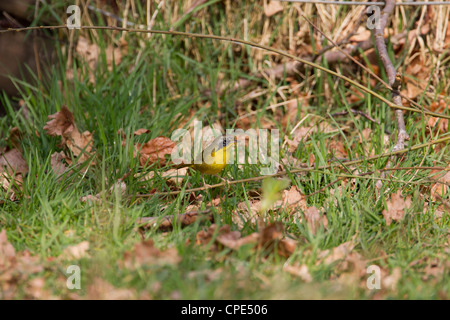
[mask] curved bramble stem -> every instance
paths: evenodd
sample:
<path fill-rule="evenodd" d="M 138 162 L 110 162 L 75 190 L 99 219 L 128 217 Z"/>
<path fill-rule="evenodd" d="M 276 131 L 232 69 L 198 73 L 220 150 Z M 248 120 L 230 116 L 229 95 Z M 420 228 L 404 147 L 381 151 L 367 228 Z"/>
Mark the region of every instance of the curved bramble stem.
<path fill-rule="evenodd" d="M 283 51 L 274 48 L 249 41 L 243 40 L 236 38 L 226 37 L 214 35 L 209 35 L 192 33 L 176 31 L 135 29 L 110 26 L 80 26 L 79 30 L 113 30 L 123 32 L 150 33 L 169 35 L 183 36 L 187 37 L 208 39 L 231 42 L 243 45 L 248 45 L 257 48 L 276 53 L 320 70 L 337 77 L 349 83 L 363 91 L 377 98 L 392 108 L 402 110 L 420 113 L 425 115 L 447 119 L 450 119 L 450 115 L 446 115 L 425 110 L 420 110 L 413 108 L 404 106 L 400 104 L 396 104 L 379 94 L 365 86 L 343 75 L 310 61 L 298 57 Z M 41 26 L 21 28 L 9 28 L 4 30 L 0 30 L 0 34 L 8 32 L 20 32 L 34 30 L 45 30 L 70 29 L 65 25 L 60 25 L 58 26 Z"/>

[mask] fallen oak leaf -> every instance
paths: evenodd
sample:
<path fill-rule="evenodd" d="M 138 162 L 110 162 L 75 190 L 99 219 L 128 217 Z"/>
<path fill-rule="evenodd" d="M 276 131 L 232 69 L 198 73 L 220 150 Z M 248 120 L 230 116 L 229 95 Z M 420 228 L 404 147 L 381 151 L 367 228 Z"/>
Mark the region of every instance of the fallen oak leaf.
<path fill-rule="evenodd" d="M 259 238 L 258 248 L 262 249 L 266 251 L 276 251 L 278 254 L 287 258 L 295 251 L 297 244 L 295 240 L 288 238 L 284 236 L 284 224 L 278 221 L 263 227 L 263 228 L 259 233 L 260 237 Z"/>
<path fill-rule="evenodd" d="M 49 120 L 43 128 L 49 136 L 59 136 L 63 139 L 61 143 L 67 147 L 79 161 L 83 162 L 91 158 L 92 154 L 91 154 L 93 147 L 93 135 L 88 131 L 81 133 L 80 132 L 75 124 L 73 115 L 65 105 L 63 105 L 60 111 L 49 116 Z M 71 159 L 66 157 L 66 161 L 71 165 Z"/>
<path fill-rule="evenodd" d="M 20 192 L 22 188 L 22 184 L 23 180 L 21 174 L 12 176 L 7 173 L 3 172 L 0 172 L 0 190 L 2 190 L 5 192 L 4 197 L 9 199 L 10 201 L 14 201 L 18 200 L 17 195 L 16 195 L 19 190 Z M 2 200 L 0 200 L 0 205 L 2 202 Z"/>
<path fill-rule="evenodd" d="M 436 183 L 434 183 L 431 187 L 430 193 L 431 195 L 431 199 L 435 201 L 440 201 L 442 197 L 446 194 L 449 188 L 448 185 L 450 182 L 450 166 L 449 166 L 445 169 L 449 170 L 449 171 L 446 171 L 444 175 L 442 175 L 438 178 Z M 434 176 L 437 174 L 443 172 L 439 170 L 432 170 L 431 172 Z"/>
<path fill-rule="evenodd" d="M 165 155 L 170 154 L 175 146 L 175 142 L 166 137 L 160 136 L 149 141 L 143 144 L 136 144 L 136 149 L 134 155 L 135 157 L 139 156 L 139 162 L 142 167 L 149 166 L 153 164 L 158 162 L 160 165 L 164 165 L 166 161 Z"/>
<path fill-rule="evenodd" d="M 343 260 L 351 253 L 355 246 L 353 242 L 352 241 L 348 241 L 348 242 L 343 243 L 338 246 L 331 249 L 332 250 L 328 249 L 323 251 L 319 253 L 318 258 L 318 264 L 323 262 L 326 264 L 331 264 L 340 260 Z"/>
<path fill-rule="evenodd" d="M 51 156 L 50 164 L 53 172 L 57 177 L 59 177 L 65 173 L 68 169 L 66 165 L 62 162 L 66 159 L 66 155 L 62 151 L 60 152 L 54 152 Z"/>
<path fill-rule="evenodd" d="M 0 155 L 0 190 L 3 190 L 5 193 L 4 197 L 12 201 L 16 201 L 17 197 L 16 193 L 22 190 L 23 175 L 28 172 L 28 167 L 26 162 L 21 153 L 18 149 L 12 149 Z"/>
<path fill-rule="evenodd" d="M 264 12 L 267 17 L 270 17 L 283 10 L 283 6 L 281 5 L 280 1 L 277 1 L 271 0 L 264 9 Z"/>
<path fill-rule="evenodd" d="M 156 265 L 178 264 L 181 260 L 181 258 L 178 254 L 178 252 L 175 248 L 171 248 L 164 250 L 160 250 L 154 246 L 154 241 L 150 239 L 137 243 L 132 251 L 128 251 L 124 253 L 123 259 L 120 263 L 126 268 L 132 270 L 138 269 L 143 266 Z"/>
<path fill-rule="evenodd" d="M 297 244 L 295 240 L 285 237 L 284 236 L 284 228 L 282 222 L 275 222 L 275 223 L 264 226 L 260 232 L 255 232 L 245 237 L 241 238 L 241 235 L 239 231 L 231 231 L 230 225 L 224 225 L 217 230 L 217 226 L 214 224 L 209 227 L 208 230 L 202 230 L 196 234 L 196 244 L 201 245 L 209 245 L 213 239 L 214 241 L 211 246 L 211 251 L 215 252 L 224 247 L 234 250 L 237 250 L 244 245 L 253 244 L 253 248 L 263 250 L 267 253 L 271 252 L 275 252 L 284 257 L 288 257 L 295 251 Z"/>
<path fill-rule="evenodd" d="M 74 119 L 73 115 L 65 105 L 63 105 L 60 111 L 47 117 L 49 120 L 43 128 L 49 136 L 63 136 L 70 132 L 74 130 Z"/>
<path fill-rule="evenodd" d="M 297 186 L 293 186 L 288 190 L 284 190 L 283 193 L 282 201 L 282 205 L 287 207 L 290 208 L 299 207 L 303 210 L 306 210 L 307 206 L 306 205 L 306 198 L 303 193 L 299 190 Z"/>
<path fill-rule="evenodd" d="M 0 154 L 0 173 L 5 171 L 10 174 L 19 173 L 24 174 L 28 172 L 28 166 L 20 151 L 17 149 L 12 149 L 4 153 Z"/>
<path fill-rule="evenodd" d="M 16 252 L 13 246 L 9 243 L 5 229 L 0 231 L 0 300 L 17 298 L 16 294 L 22 284 L 28 283 L 31 275 L 39 273 L 44 270 L 43 266 L 39 263 L 40 259 L 35 256 L 31 256 L 28 251 Z"/>
<path fill-rule="evenodd" d="M 405 212 L 404 210 L 409 208 L 412 204 L 411 200 L 411 196 L 406 197 L 406 199 L 401 195 L 401 190 L 398 190 L 396 194 L 391 194 L 390 198 L 387 202 L 387 209 L 383 210 L 382 214 L 386 221 L 386 225 L 388 226 L 391 224 L 392 220 L 396 221 L 400 221 L 403 219 Z"/>
<path fill-rule="evenodd" d="M 168 138 L 163 136 L 159 136 L 144 143 L 136 143 L 134 151 L 134 158 L 138 158 L 141 166 L 144 167 L 150 166 L 155 163 L 159 163 L 160 165 L 164 165 L 166 161 L 165 155 L 170 154 L 177 144 Z M 146 129 L 139 129 L 134 132 L 134 136 L 137 136 L 151 132 Z M 119 129 L 117 133 L 123 138 L 122 145 L 126 145 L 126 136 L 122 129 Z"/>
<path fill-rule="evenodd" d="M 88 241 L 83 241 L 75 245 L 69 246 L 64 249 L 62 254 L 59 257 L 65 260 L 78 260 L 82 258 L 87 256 L 87 252 L 89 249 L 90 245 Z"/>
<path fill-rule="evenodd" d="M 134 290 L 122 288 L 117 288 L 108 282 L 98 277 L 93 280 L 92 284 L 89 285 L 87 289 L 87 298 L 91 300 L 127 300 L 136 299 L 138 295 Z"/>
<path fill-rule="evenodd" d="M 257 244 L 259 237 L 258 233 L 253 233 L 247 237 L 241 238 L 241 235 L 239 231 L 231 231 L 230 225 L 225 225 L 221 227 L 217 230 L 217 225 L 213 224 L 206 230 L 202 230 L 197 233 L 195 243 L 198 245 L 206 245 L 210 244 L 213 239 L 214 241 L 210 248 L 211 251 L 216 252 L 220 249 L 224 247 L 235 250 L 239 249 L 243 245 L 250 243 Z M 216 233 L 218 235 L 214 238 Z"/>
<path fill-rule="evenodd" d="M 10 266 L 13 259 L 15 258 L 16 254 L 14 247 L 10 244 L 7 238 L 6 230 L 4 228 L 0 233 L 0 271 L 4 270 Z"/>
<path fill-rule="evenodd" d="M 162 217 L 149 217 L 139 218 L 136 223 L 140 225 L 139 228 L 142 229 L 147 229 L 152 228 L 158 226 L 158 230 L 169 230 L 173 228 L 175 222 L 179 223 L 183 227 L 190 225 L 196 222 L 200 217 L 206 219 L 204 220 L 213 221 L 214 216 L 210 214 L 211 210 L 206 210 L 202 211 L 188 212 L 187 213 L 176 215 L 169 215 Z"/>
<path fill-rule="evenodd" d="M 100 49 L 98 45 L 94 43 L 90 43 L 88 39 L 82 36 L 80 36 L 75 47 L 75 51 L 79 57 L 85 61 L 88 64 L 89 80 L 91 83 L 95 84 L 95 71 L 98 64 L 98 60 L 102 50 Z M 119 65 L 122 60 L 122 55 L 126 53 L 127 47 L 127 41 L 122 40 L 118 47 L 114 47 L 113 44 L 109 44 L 105 51 L 106 62 L 108 70 L 112 72 L 113 66 Z M 67 70 L 69 80 L 70 79 L 73 78 L 73 69 Z"/>
<path fill-rule="evenodd" d="M 313 280 L 311 274 L 310 274 L 307 266 L 303 264 L 304 265 L 297 266 L 299 265 L 290 265 L 286 264 L 283 266 L 283 270 L 294 276 L 298 277 L 307 283 L 311 282 Z"/>
<path fill-rule="evenodd" d="M 7 137 L 6 141 L 10 147 L 11 146 L 14 149 L 22 150 L 20 142 L 21 141 L 23 136 L 21 132 L 18 127 L 14 127 L 10 129 L 8 139 Z"/>
<path fill-rule="evenodd" d="M 308 225 L 310 229 L 312 234 L 314 235 L 316 234 L 316 230 L 322 227 L 326 228 L 328 225 L 328 221 L 326 215 L 322 214 L 316 207 L 309 207 L 304 213 L 305 218 Z"/>

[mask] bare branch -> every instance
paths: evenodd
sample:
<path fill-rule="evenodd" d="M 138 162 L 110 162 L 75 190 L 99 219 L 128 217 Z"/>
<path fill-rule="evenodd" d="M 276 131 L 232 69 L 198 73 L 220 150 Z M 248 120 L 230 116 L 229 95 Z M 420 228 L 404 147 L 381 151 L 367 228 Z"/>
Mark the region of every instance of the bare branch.
<path fill-rule="evenodd" d="M 389 18 L 395 7 L 395 0 L 386 0 L 386 5 L 381 14 L 380 20 L 377 26 L 374 30 L 375 44 L 384 67 L 387 73 L 389 81 L 389 86 L 393 87 L 392 96 L 393 102 L 396 104 L 402 105 L 402 100 L 398 88 L 401 81 L 396 81 L 397 77 L 395 68 L 389 57 L 386 44 L 384 38 L 384 30 L 387 24 Z M 401 110 L 396 110 L 397 128 L 398 131 L 397 140 L 394 150 L 398 150 L 403 149 L 405 144 L 404 142 L 410 138 L 406 131 L 403 113 Z"/>

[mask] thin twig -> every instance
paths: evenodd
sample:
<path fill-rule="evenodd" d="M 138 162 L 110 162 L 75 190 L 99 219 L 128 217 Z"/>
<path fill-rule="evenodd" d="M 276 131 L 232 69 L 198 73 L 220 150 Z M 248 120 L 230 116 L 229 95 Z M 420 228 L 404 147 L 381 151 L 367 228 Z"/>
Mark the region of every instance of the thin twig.
<path fill-rule="evenodd" d="M 398 90 L 401 83 L 399 80 L 399 74 L 397 74 L 394 66 L 389 56 L 384 38 L 384 30 L 387 24 L 389 18 L 395 7 L 395 0 L 386 0 L 386 5 L 382 11 L 380 19 L 373 32 L 375 40 L 375 44 L 379 55 L 388 76 L 390 87 L 395 88 L 392 92 L 392 99 L 395 104 L 402 104 L 402 100 Z M 396 110 L 395 113 L 397 121 L 397 140 L 393 150 L 399 150 L 404 148 L 405 144 L 405 140 L 409 140 L 409 136 L 406 131 L 403 113 L 401 110 Z M 385 167 L 391 167 L 391 161 L 389 160 Z M 380 180 L 377 184 L 377 188 L 381 189 L 381 183 Z"/>
<path fill-rule="evenodd" d="M 428 146 L 448 141 L 450 140 L 450 136 L 425 143 L 416 145 L 409 148 L 404 149 L 365 158 L 366 159 L 359 159 L 345 162 L 329 164 L 325 166 L 301 168 L 288 171 L 283 171 L 276 174 L 255 177 L 243 179 L 224 182 L 212 185 L 189 189 L 167 192 L 158 192 L 147 194 L 133 195 L 133 197 L 142 198 L 157 196 L 177 195 L 181 193 L 188 193 L 207 190 L 230 185 L 242 183 L 251 182 L 262 180 L 268 177 L 279 177 L 291 174 L 295 174 L 305 172 L 317 171 L 327 169 L 358 164 L 363 162 L 377 160 L 383 158 L 406 153 L 416 150 L 424 148 Z M 388 170 L 390 168 L 384 168 Z"/>
<path fill-rule="evenodd" d="M 357 114 L 362 116 L 371 121 L 379 125 L 380 125 L 380 122 L 377 120 L 372 118 L 372 117 L 361 111 L 360 110 L 350 109 L 350 110 L 353 114 Z M 346 111 L 341 111 L 343 112 L 338 112 L 331 114 L 332 117 L 339 116 L 343 116 L 348 114 L 350 112 Z"/>
<path fill-rule="evenodd" d="M 395 105 L 401 105 L 402 103 L 398 88 L 401 82 L 398 80 L 395 68 L 389 56 L 384 38 L 384 30 L 387 24 L 388 20 L 394 9 L 395 5 L 395 0 L 386 0 L 386 5 L 383 10 L 379 22 L 374 30 L 375 44 L 389 79 L 389 86 L 393 88 L 392 95 L 392 99 Z M 394 150 L 399 150 L 404 148 L 405 140 L 409 140 L 409 136 L 406 131 L 403 113 L 401 110 L 396 110 L 397 126 L 398 133 L 397 140 Z"/>
<path fill-rule="evenodd" d="M 388 168 L 380 169 L 355 175 L 342 175 L 337 179 L 329 183 L 317 191 L 314 192 L 305 196 L 307 198 L 313 196 L 322 192 L 331 186 L 342 180 L 350 178 L 362 178 L 369 175 L 379 172 L 393 171 L 408 170 L 437 170 L 450 171 L 449 169 L 442 167 L 397 167 L 395 168 Z M 375 180 L 388 181 L 392 181 L 392 179 L 381 178 L 377 177 L 369 177 Z M 421 181 L 420 184 L 427 183 L 432 183 L 436 181 L 428 180 L 430 181 Z M 412 183 L 412 181 L 403 181 L 406 183 Z M 397 183 L 402 181 L 396 180 Z M 339 174 L 336 175 L 339 176 Z"/>
<path fill-rule="evenodd" d="M 243 40 L 236 38 L 192 33 L 176 31 L 154 30 L 146 30 L 109 26 L 82 26 L 78 29 L 85 30 L 111 30 L 123 32 L 150 33 L 181 36 L 197 38 L 208 39 L 232 42 L 244 45 L 248 45 L 253 47 L 258 48 L 284 56 L 323 71 L 346 81 L 365 92 L 370 94 L 384 102 L 391 108 L 396 109 L 420 113 L 426 115 L 448 119 L 450 119 L 450 115 L 445 115 L 425 110 L 419 110 L 394 103 L 374 91 L 355 81 L 343 75 L 312 62 L 280 50 L 267 46 L 249 41 Z M 0 34 L 8 32 L 20 32 L 32 30 L 40 30 L 47 29 L 52 30 L 63 29 L 67 29 L 67 26 L 63 25 L 57 26 L 39 26 L 23 28 L 9 28 L 4 30 L 0 30 Z"/>

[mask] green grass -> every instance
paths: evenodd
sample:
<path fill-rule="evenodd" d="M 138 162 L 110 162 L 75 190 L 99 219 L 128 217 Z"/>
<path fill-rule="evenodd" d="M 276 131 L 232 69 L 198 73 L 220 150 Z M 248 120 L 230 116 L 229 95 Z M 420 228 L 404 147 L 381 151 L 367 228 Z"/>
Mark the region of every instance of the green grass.
<path fill-rule="evenodd" d="M 216 253 L 194 243 L 196 234 L 211 224 L 204 221 L 182 228 L 177 226 L 167 233 L 152 229 L 145 232 L 144 238 L 153 239 L 158 249 L 176 248 L 182 261 L 173 265 L 145 265 L 135 270 L 120 267 L 124 253 L 142 240 L 135 223 L 137 218 L 185 213 L 191 198 L 184 194 L 167 198 L 153 197 L 139 201 L 132 196 L 153 190 L 170 191 L 166 181 L 158 176 L 150 182 L 140 182 L 133 176 L 143 170 L 133 155 L 133 144 L 163 135 L 170 137 L 182 119 L 190 119 L 192 110 L 205 125 L 218 121 L 227 129 L 235 126 L 237 102 L 252 88 L 218 95 L 215 89 L 218 79 L 231 80 L 248 76 L 248 71 L 254 63 L 248 55 L 248 48 L 235 50 L 237 45 L 204 40 L 155 35 L 140 48 L 135 34 L 126 35 L 129 48 L 121 63 L 109 72 L 103 52 L 95 72 L 95 84 L 89 83 L 88 66 L 78 59 L 74 65 L 74 80 L 67 80 L 64 67 L 53 66 L 50 81 L 42 91 L 39 85 L 22 85 L 22 98 L 29 109 L 29 121 L 10 106 L 7 116 L 0 120 L 1 133 L 17 126 L 24 134 L 21 144 L 29 169 L 18 201 L 0 204 L 0 229 L 6 229 L 9 240 L 17 251 L 27 250 L 41 258 L 46 270 L 32 276 L 45 278 L 45 289 L 62 298 L 74 298 L 66 286 L 65 269 L 73 263 L 82 269 L 82 289 L 74 292 L 80 297 L 91 296 L 88 289 L 98 277 L 116 287 L 133 290 L 135 297 L 163 299 L 277 299 L 322 298 L 364 299 L 377 297 L 399 299 L 448 299 L 450 289 L 448 254 L 450 217 L 448 212 L 438 219 L 434 214 L 440 203 L 429 203 L 427 213 L 423 214 L 429 171 L 403 170 L 389 172 L 381 191 L 375 188 L 377 174 L 355 179 L 354 185 L 338 183 L 307 199 L 307 205 L 325 209 L 329 226 L 312 234 L 305 220 L 299 221 L 293 211 L 282 208 L 266 215 L 266 221 L 282 221 L 287 232 L 298 240 L 296 252 L 287 260 L 291 264 L 306 265 L 314 281 L 308 284 L 282 270 L 287 259 L 272 253 L 268 255 L 245 246 L 236 251 L 225 249 Z M 331 140 L 342 140 L 349 159 L 357 159 L 364 154 L 364 144 L 359 144 L 360 133 L 366 128 L 372 129 L 371 144 L 376 154 L 384 152 L 384 130 L 395 132 L 394 111 L 368 95 L 356 105 L 349 105 L 344 97 L 354 90 L 343 82 L 314 70 L 315 80 L 312 90 L 319 98 L 311 99 L 304 112 L 322 117 L 333 126 L 334 133 L 316 132 L 299 145 L 293 156 L 305 164 L 313 153 L 317 167 L 326 165 L 334 158 L 328 146 Z M 51 173 L 50 155 L 60 150 L 58 138 L 48 136 L 43 129 L 49 115 L 58 111 L 63 103 L 69 107 L 81 132 L 87 130 L 93 133 L 97 164 L 75 169 L 60 179 Z M 321 263 L 318 254 L 351 240 L 356 244 L 354 251 L 391 274 L 396 267 L 402 272 L 396 289 L 368 290 L 362 285 L 367 277 L 362 275 L 354 283 L 343 283 L 336 280 L 342 273 L 338 265 Z M 261 180 L 195 193 L 203 196 L 203 207 L 216 198 L 225 196 L 219 207 L 213 209 L 216 226 L 229 225 L 244 236 L 259 230 L 256 225 L 248 224 L 241 228 L 232 221 L 236 206 L 251 197 L 250 191 L 261 191 Z M 285 78 L 274 87 L 261 80 L 254 80 L 267 90 L 266 94 L 252 100 L 252 108 L 259 111 L 253 128 L 260 127 L 263 119 L 272 119 L 284 138 L 296 124 L 282 125 L 272 111 L 264 109 L 273 102 L 277 87 L 290 84 Z M 407 153 L 401 161 L 394 159 L 394 166 L 447 166 L 450 160 L 448 144 L 438 149 L 432 147 Z M 347 172 L 332 168 L 328 170 L 288 176 L 289 181 L 307 195 L 317 191 Z M 382 214 L 388 196 L 398 190 L 412 197 L 412 205 L 402 221 L 387 226 Z M 411 137 L 409 147 L 429 140 L 425 119 L 417 114 L 407 116 L 407 130 Z M 68 247 L 86 240 L 90 243 L 89 256 L 75 261 L 53 260 Z M 191 32 L 220 34 L 227 18 L 219 5 L 208 10 L 220 13 L 218 21 L 207 21 L 209 29 L 203 30 L 200 24 L 192 24 Z M 352 115 L 331 119 L 328 114 L 358 107 L 380 121 L 381 126 Z M 256 176 L 258 166 L 229 166 L 226 173 L 234 180 Z M 350 171 L 367 172 L 384 168 L 386 158 L 350 167 Z M 442 274 L 427 277 L 425 267 L 433 257 L 447 265 Z M 115 182 L 129 172 L 126 195 L 107 192 Z M 182 188 L 199 187 L 204 184 L 199 173 L 191 173 L 183 182 Z M 105 192 L 103 204 L 82 203 L 80 197 Z M 30 278 L 19 282 L 15 299 L 29 297 L 27 290 Z M 99 31 L 99 45 L 103 50 L 111 34 Z M 117 132 L 121 127 L 130 138 L 124 147 Z M 133 138 L 132 133 L 141 127 L 151 131 L 144 136 Z M 235 30 L 226 30 L 230 36 L 243 37 L 237 25 Z M 167 29 L 166 23 L 159 18 L 157 28 Z M 206 177 L 207 183 L 220 182 L 216 177 Z M 310 117 L 303 126 L 312 125 L 317 118 Z M 417 264 L 411 263 L 426 257 L 430 260 Z M 342 186 L 342 194 L 330 190 Z M 65 57 L 61 54 L 61 66 L 65 65 Z M 166 168 L 150 168 L 161 173 Z M 3 97 L 6 104 L 11 106 L 11 101 Z M 289 152 L 283 149 L 281 158 Z"/>

